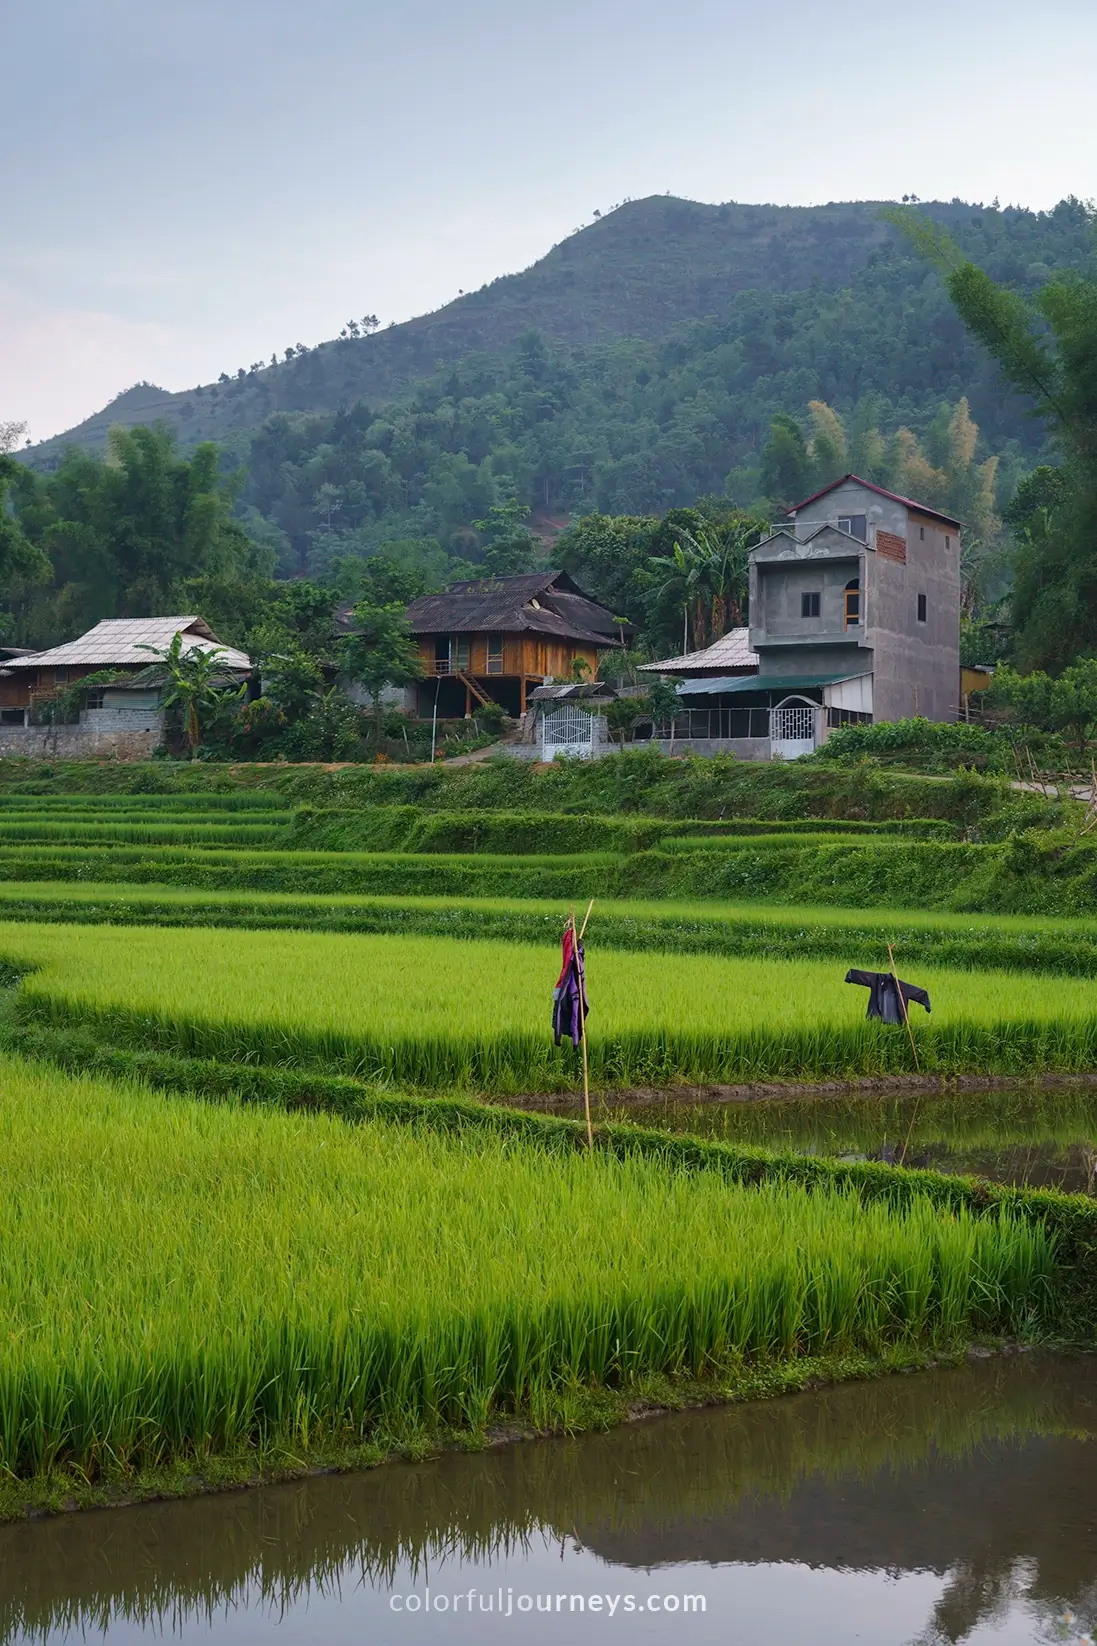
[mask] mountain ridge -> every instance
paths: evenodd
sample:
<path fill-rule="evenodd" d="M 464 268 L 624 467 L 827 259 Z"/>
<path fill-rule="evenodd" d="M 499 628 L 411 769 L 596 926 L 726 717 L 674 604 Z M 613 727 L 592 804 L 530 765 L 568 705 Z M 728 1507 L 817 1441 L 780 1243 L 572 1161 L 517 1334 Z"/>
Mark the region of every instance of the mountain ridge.
<path fill-rule="evenodd" d="M 365 337 L 328 340 L 291 358 L 208 385 L 178 392 L 138 383 L 77 426 L 20 454 L 33 466 L 51 468 L 70 444 L 99 451 L 111 426 L 163 420 L 187 449 L 205 438 L 233 444 L 276 412 L 326 413 L 361 400 L 376 408 L 389 404 L 438 371 L 476 354 L 496 355 L 530 331 L 578 349 L 619 340 L 663 341 L 682 323 L 721 320 L 745 293 L 842 289 L 878 255 L 896 246 L 896 232 L 880 215 L 888 202 L 835 202 L 818 207 L 711 204 L 651 195 L 622 205 L 560 242 L 527 268 L 455 298 L 440 308 Z M 1018 284 L 1037 283 L 1051 268 L 1043 258 L 1024 260 L 1053 214 L 952 202 L 928 202 L 921 208 L 962 238 L 977 238 L 991 220 L 1018 244 L 1009 274 Z"/>

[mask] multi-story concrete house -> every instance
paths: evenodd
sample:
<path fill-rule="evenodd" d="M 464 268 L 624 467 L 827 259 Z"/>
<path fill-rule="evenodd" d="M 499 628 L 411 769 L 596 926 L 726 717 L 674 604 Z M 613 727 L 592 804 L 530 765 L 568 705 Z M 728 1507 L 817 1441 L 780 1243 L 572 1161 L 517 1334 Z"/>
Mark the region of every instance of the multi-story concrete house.
<path fill-rule="evenodd" d="M 721 675 L 704 667 L 704 655 L 677 660 L 689 676 L 679 688 L 684 712 L 674 736 L 710 753 L 723 748 L 747 758 L 788 757 L 811 751 L 837 725 L 921 716 L 942 722 L 956 719 L 961 695 L 959 658 L 960 522 L 943 512 L 892 493 L 850 473 L 787 512 L 787 519 L 751 551 L 748 632 L 740 652 L 757 656 L 757 672 Z M 673 674 L 673 659 L 654 666 Z"/>

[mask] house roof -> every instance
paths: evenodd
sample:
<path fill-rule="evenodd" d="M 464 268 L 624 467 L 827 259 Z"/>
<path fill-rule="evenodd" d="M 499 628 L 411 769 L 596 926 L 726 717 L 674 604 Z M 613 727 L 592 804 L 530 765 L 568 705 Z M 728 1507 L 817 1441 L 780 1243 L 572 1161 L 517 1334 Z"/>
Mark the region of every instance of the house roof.
<path fill-rule="evenodd" d="M 409 605 L 406 617 L 413 634 L 501 632 L 529 632 L 582 641 L 598 646 L 622 646 L 628 626 L 616 622 L 612 613 L 584 594 L 564 571 L 547 571 L 504 578 L 471 580 L 456 583 L 443 593 L 421 597 Z"/>
<path fill-rule="evenodd" d="M 936 519 L 960 529 L 963 524 L 957 518 L 929 506 L 883 488 L 852 473 L 848 473 L 785 511 L 788 516 L 793 516 L 801 509 L 827 495 L 838 487 L 848 482 L 853 482 L 878 495 L 898 503 L 927 517 Z"/>
<path fill-rule="evenodd" d="M 219 662 L 229 671 L 249 671 L 253 666 L 246 654 L 234 648 L 222 646 L 203 619 L 194 615 L 153 618 L 106 619 L 77 639 L 51 649 L 7 660 L 6 667 L 10 669 L 77 666 L 100 668 L 125 665 L 147 665 L 156 661 L 144 647 L 166 652 L 177 633 L 185 636 L 184 652 L 220 650 Z"/>
<path fill-rule="evenodd" d="M 759 656 L 749 646 L 749 628 L 741 627 L 731 630 L 707 648 L 642 665 L 641 670 L 648 672 L 681 673 L 718 672 L 731 669 L 744 670 L 756 670 L 759 663 Z"/>

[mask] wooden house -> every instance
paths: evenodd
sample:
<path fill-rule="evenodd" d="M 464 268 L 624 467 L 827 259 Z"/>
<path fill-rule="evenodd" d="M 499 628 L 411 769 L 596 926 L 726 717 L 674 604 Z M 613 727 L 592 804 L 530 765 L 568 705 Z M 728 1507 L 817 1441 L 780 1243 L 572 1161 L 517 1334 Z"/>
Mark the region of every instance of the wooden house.
<path fill-rule="evenodd" d="M 591 678 L 596 677 L 600 652 L 623 648 L 630 627 L 584 594 L 565 572 L 547 571 L 453 584 L 445 593 L 421 597 L 408 607 L 407 620 L 418 645 L 425 678 L 414 688 L 418 716 L 459 717 L 493 701 L 515 718 L 526 713 L 528 691 L 550 679 L 571 680 L 575 662 L 586 663 Z"/>
<path fill-rule="evenodd" d="M 242 678 L 252 670 L 251 659 L 234 648 L 222 646 L 206 623 L 196 615 L 155 618 L 106 619 L 73 641 L 39 652 L 8 648 L 0 661 L 0 725 L 21 726 L 30 724 L 35 710 L 84 677 L 107 669 L 133 677 L 147 673 L 158 651 L 167 651 L 177 634 L 182 635 L 184 651 L 217 650 L 226 674 Z M 84 707 L 97 711 L 105 707 L 154 712 L 159 702 L 159 689 L 142 686 L 130 690 L 121 678 L 111 685 L 95 689 Z"/>

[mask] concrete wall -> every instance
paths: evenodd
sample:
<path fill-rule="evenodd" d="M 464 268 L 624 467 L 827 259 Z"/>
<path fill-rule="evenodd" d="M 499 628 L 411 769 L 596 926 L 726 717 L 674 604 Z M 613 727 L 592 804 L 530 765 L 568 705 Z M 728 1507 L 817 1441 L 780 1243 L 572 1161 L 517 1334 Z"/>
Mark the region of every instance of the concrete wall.
<path fill-rule="evenodd" d="M 850 581 L 865 583 L 865 560 L 871 556 L 844 533 L 824 531 L 805 544 L 791 532 L 781 533 L 760 546 L 751 559 L 750 584 L 750 644 L 759 654 L 759 677 L 790 674 L 831 674 L 872 669 L 872 659 L 866 645 L 864 625 L 848 630 L 845 624 L 845 593 Z M 816 618 L 801 615 L 801 596 L 806 593 L 819 593 L 821 610 Z"/>
<path fill-rule="evenodd" d="M 767 674 L 834 673 L 869 668 L 873 675 L 873 716 L 878 722 L 920 715 L 942 722 L 956 719 L 959 700 L 960 539 L 955 527 L 848 482 L 798 512 L 789 529 L 760 546 L 751 559 L 751 644 L 760 654 L 760 678 Z M 842 626 L 839 559 L 859 554 L 863 624 L 857 641 Z M 867 546 L 859 551 L 842 533 L 817 530 L 843 514 L 867 517 Z M 799 594 L 815 587 L 821 594 L 820 618 L 800 619 Z M 918 595 L 926 596 L 926 622 L 918 621 Z M 810 542 L 802 541 L 810 531 L 818 533 Z M 851 568 L 841 586 L 856 574 Z"/>
<path fill-rule="evenodd" d="M 939 722 L 956 720 L 959 696 L 959 539 L 953 530 L 912 514 L 904 529 L 907 557 L 905 564 L 878 553 L 870 557 L 869 584 L 866 599 L 866 632 L 874 651 L 874 717 L 878 722 L 920 715 Z M 926 595 L 926 622 L 918 622 L 918 594 Z"/>
<path fill-rule="evenodd" d="M 95 760 L 99 759 L 142 760 L 150 758 L 163 739 L 162 717 L 154 712 L 103 709 L 84 712 L 78 725 L 0 727 L 0 756 L 17 756 L 55 760 Z"/>
<path fill-rule="evenodd" d="M 653 740 L 644 746 L 658 748 L 665 754 L 683 755 L 688 752 L 701 756 L 710 757 L 721 754 L 729 754 L 743 760 L 769 760 L 771 756 L 770 738 L 719 739 L 676 739 L 672 742 L 666 739 Z"/>

